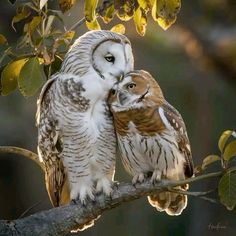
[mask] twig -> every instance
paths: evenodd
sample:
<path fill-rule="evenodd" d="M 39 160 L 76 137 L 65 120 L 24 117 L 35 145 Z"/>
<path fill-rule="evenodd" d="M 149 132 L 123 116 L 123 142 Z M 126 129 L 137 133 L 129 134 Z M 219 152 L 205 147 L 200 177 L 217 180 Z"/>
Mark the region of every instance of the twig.
<path fill-rule="evenodd" d="M 39 161 L 39 158 L 37 154 L 33 152 L 22 148 L 11 146 L 0 146 L 0 153 L 8 153 L 21 155 L 30 159 L 36 163 L 36 164 L 40 166 L 43 171 L 44 171 L 44 167 L 43 163 Z"/>

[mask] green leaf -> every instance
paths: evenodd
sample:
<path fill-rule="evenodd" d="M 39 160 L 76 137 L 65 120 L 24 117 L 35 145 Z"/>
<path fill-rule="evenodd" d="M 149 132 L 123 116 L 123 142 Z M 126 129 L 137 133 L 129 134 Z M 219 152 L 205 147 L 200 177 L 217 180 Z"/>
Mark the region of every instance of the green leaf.
<path fill-rule="evenodd" d="M 125 34 L 125 26 L 122 24 L 118 24 L 114 26 L 113 26 L 110 31 L 122 34 Z"/>
<path fill-rule="evenodd" d="M 59 0 L 59 6 L 61 10 L 63 13 L 69 10 L 76 2 L 76 0 Z"/>
<path fill-rule="evenodd" d="M 96 16 L 96 9 L 98 1 L 99 0 L 85 0 L 84 10 L 85 14 L 85 18 L 87 22 L 95 22 Z"/>
<path fill-rule="evenodd" d="M 42 84 L 45 76 L 41 67 L 40 66 L 39 61 L 37 57 L 32 57 L 34 58 L 30 58 L 25 64 L 21 70 L 18 80 L 18 85 L 21 92 L 23 96 L 32 96 Z"/>
<path fill-rule="evenodd" d="M 209 165 L 217 161 L 219 161 L 222 159 L 217 155 L 211 155 L 207 156 L 206 158 L 204 158 L 201 168 L 204 169 Z"/>
<path fill-rule="evenodd" d="M 229 161 L 231 158 L 236 156 L 236 140 L 235 140 L 231 142 L 227 145 L 223 154 L 223 159 L 227 161 Z"/>
<path fill-rule="evenodd" d="M 180 9 L 181 5 L 181 0 L 155 0 L 153 5 L 152 12 L 152 16 L 155 21 L 157 21 L 160 26 L 161 27 L 165 30 L 169 28 L 176 20 L 176 16 Z"/>
<path fill-rule="evenodd" d="M 219 149 L 221 152 L 222 154 L 225 147 L 225 145 L 230 136 L 233 134 L 233 131 L 229 130 L 227 130 L 223 132 L 219 139 L 218 144 Z"/>
<path fill-rule="evenodd" d="M 0 34 L 0 44 L 4 44 L 7 43 L 7 40 L 4 35 Z"/>
<path fill-rule="evenodd" d="M 89 30 L 100 30 L 101 29 L 99 24 L 97 20 L 95 19 L 94 21 L 90 22 L 86 21 L 86 25 Z"/>
<path fill-rule="evenodd" d="M 147 17 L 145 11 L 141 8 L 140 7 L 138 8 L 137 9 L 134 14 L 134 17 L 133 17 L 137 32 L 142 36 L 144 36 L 146 31 L 147 21 Z"/>
<path fill-rule="evenodd" d="M 3 70 L 1 74 L 1 95 L 5 95 L 4 96 L 8 95 L 12 92 L 17 88 L 17 80 L 19 76 L 21 69 L 28 59 L 22 59 L 20 60 L 14 61 L 9 63 Z"/>
<path fill-rule="evenodd" d="M 232 172 L 227 172 L 229 173 L 224 174 L 222 178 L 220 179 L 218 187 L 218 192 L 220 199 L 221 203 L 229 210 L 233 210 L 236 204 L 236 174 Z"/>

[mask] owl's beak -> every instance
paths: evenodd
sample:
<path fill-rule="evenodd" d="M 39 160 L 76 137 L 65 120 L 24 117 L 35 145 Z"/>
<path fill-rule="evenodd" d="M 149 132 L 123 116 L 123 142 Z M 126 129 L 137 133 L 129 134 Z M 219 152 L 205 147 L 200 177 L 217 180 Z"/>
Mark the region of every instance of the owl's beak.
<path fill-rule="evenodd" d="M 124 79 L 124 73 L 121 73 L 119 77 L 117 77 L 117 81 L 120 82 Z"/>
<path fill-rule="evenodd" d="M 127 102 L 128 97 L 127 96 L 124 92 L 118 91 L 117 98 L 118 98 L 118 102 L 122 105 L 126 104 L 124 103 Z"/>

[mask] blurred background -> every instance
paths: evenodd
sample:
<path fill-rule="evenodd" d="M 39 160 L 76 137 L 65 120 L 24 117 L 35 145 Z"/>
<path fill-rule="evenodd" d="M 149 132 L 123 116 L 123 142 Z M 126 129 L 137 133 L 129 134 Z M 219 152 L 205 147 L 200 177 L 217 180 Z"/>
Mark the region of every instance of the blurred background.
<path fill-rule="evenodd" d="M 139 37 L 136 32 L 132 21 L 127 23 L 126 35 L 130 38 L 132 43 L 136 69 L 145 69 L 153 75 L 161 86 L 167 100 L 179 110 L 185 120 L 191 145 L 195 165 L 200 164 L 206 155 L 219 153 L 217 146 L 217 142 L 220 135 L 226 129 L 235 129 L 236 119 L 236 0 L 182 0 L 182 8 L 174 25 L 165 32 L 149 18 L 146 37 Z M 236 211 L 228 211 L 221 205 L 211 203 L 195 197 L 189 197 L 189 204 L 181 216 L 171 217 L 163 213 L 158 212 L 148 204 L 146 198 L 123 204 L 115 209 L 105 212 L 92 228 L 78 234 L 82 236 L 134 235 L 138 236 L 175 235 L 236 235 Z M 43 173 L 36 164 L 22 156 L 0 154 L 0 219 L 15 219 L 21 217 L 22 213 L 36 204 L 37 205 L 23 216 L 51 208 L 45 188 Z M 26 99 L 18 91 L 6 97 L 0 97 L 0 144 L 25 148 L 36 152 L 37 134 L 34 117 L 35 117 L 37 95 Z M 0 32 L 7 36 L 8 40 L 14 42 L 14 38 L 17 34 L 10 26 L 11 20 L 15 13 L 15 7 L 7 2 L 0 7 Z M 72 8 L 65 16 L 65 20 L 68 27 L 80 19 L 81 15 L 82 2 L 78 0 L 78 5 Z M 191 191 L 198 191 L 216 188 L 216 181 L 206 181 L 191 185 Z M 117 160 L 116 181 L 129 181 L 132 179 L 125 173 L 119 159 Z M 77 30 L 78 37 L 87 31 L 84 25 Z M 103 29 L 110 29 L 115 21 L 108 25 L 104 25 Z M 213 229 L 211 225 L 215 226 L 220 225 L 220 229 Z M 210 170 L 218 169 L 214 165 Z"/>

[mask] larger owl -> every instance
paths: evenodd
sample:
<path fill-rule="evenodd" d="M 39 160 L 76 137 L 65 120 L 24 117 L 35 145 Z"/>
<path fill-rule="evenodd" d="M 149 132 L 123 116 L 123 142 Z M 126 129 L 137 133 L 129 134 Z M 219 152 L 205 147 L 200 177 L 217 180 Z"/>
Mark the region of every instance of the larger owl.
<path fill-rule="evenodd" d="M 111 194 L 115 166 L 116 144 L 116 140 L 113 125 L 113 120 L 107 105 L 107 97 L 109 91 L 118 79 L 133 68 L 133 56 L 130 42 L 127 37 L 110 31 L 98 30 L 100 31 L 91 31 L 78 38 L 72 46 L 66 55 L 59 72 L 53 75 L 43 88 L 37 103 L 38 108 L 36 117 L 38 129 L 38 152 L 40 159 L 45 164 L 45 174 L 46 186 L 52 205 L 57 206 L 66 203 L 70 200 L 78 198 L 85 204 L 87 199 L 94 199 L 96 193 L 103 192 L 107 195 Z"/>
<path fill-rule="evenodd" d="M 141 70 L 142 71 L 133 71 L 125 75 L 122 81 L 114 86 L 109 97 L 109 101 L 114 118 L 114 122 L 116 130 L 120 152 L 125 169 L 133 176 L 133 183 L 142 182 L 150 176 L 152 182 L 158 181 L 162 179 L 175 180 L 181 180 L 193 176 L 193 167 L 190 146 L 184 122 L 178 111 L 166 101 L 158 84 L 149 73 Z M 164 211 L 170 215 L 179 215 L 187 205 L 187 196 L 164 191 L 160 193 L 154 194 L 148 197 L 149 203 L 159 211 Z M 177 188 L 185 191 L 189 186 L 185 185 Z"/>

